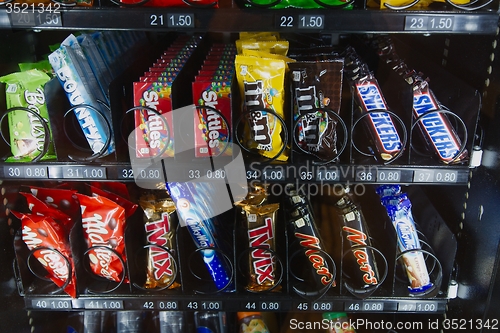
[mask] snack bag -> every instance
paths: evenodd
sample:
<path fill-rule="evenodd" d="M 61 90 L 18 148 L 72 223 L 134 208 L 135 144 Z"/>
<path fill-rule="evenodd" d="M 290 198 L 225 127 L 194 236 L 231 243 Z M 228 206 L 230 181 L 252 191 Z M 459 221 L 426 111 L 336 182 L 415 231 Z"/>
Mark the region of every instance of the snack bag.
<path fill-rule="evenodd" d="M 44 151 L 46 136 L 50 134 L 48 149 L 45 155 L 41 157 L 41 160 L 50 160 L 56 158 L 52 138 L 48 113 L 44 91 L 44 86 L 51 78 L 42 71 L 35 69 L 23 72 L 19 72 L 0 77 L 0 82 L 6 83 L 6 95 L 7 109 L 18 107 L 23 107 L 35 112 L 45 121 L 50 133 L 46 133 L 43 125 L 39 118 L 31 113 L 22 110 L 9 112 L 8 117 L 11 151 L 14 156 L 7 158 L 7 161 L 24 162 L 30 162 Z"/>
<path fill-rule="evenodd" d="M 126 262 L 124 237 L 125 227 L 125 209 L 114 202 L 104 197 L 98 196 L 91 197 L 77 193 L 75 194 L 80 202 L 85 241 L 89 247 L 99 246 L 99 248 L 93 249 L 88 254 L 92 271 L 97 275 L 104 277 L 111 281 L 120 282 L 123 278 L 124 282 L 128 282 L 127 276 L 123 277 L 125 267 L 124 263 Z M 106 247 L 114 250 L 114 252 L 100 247 Z M 117 253 L 121 257 L 122 261 L 117 257 Z"/>
<path fill-rule="evenodd" d="M 280 121 L 273 115 L 264 110 L 269 109 L 275 112 L 279 117 L 284 118 L 284 83 L 286 64 L 283 60 L 253 57 L 249 56 L 237 55 L 235 60 L 236 66 L 236 74 L 241 95 L 243 100 L 243 104 L 242 108 L 244 112 L 255 110 L 255 112 L 248 113 L 247 118 L 248 123 L 245 129 L 243 144 L 250 149 L 257 149 L 260 154 L 268 158 L 274 158 L 280 151 L 283 147 L 284 143 L 281 137 L 281 131 L 284 130 Z M 281 161 L 286 161 L 289 157 L 285 154 L 281 154 L 276 158 Z"/>
<path fill-rule="evenodd" d="M 74 266 L 66 235 L 63 228 L 50 217 L 31 214 L 20 213 L 12 211 L 13 215 L 21 220 L 22 228 L 22 238 L 29 250 L 34 250 L 39 247 L 44 247 L 44 249 L 34 251 L 33 255 L 43 266 L 47 271 L 47 275 L 59 288 L 65 285 L 64 290 L 71 297 L 76 298 L 76 279 Z"/>

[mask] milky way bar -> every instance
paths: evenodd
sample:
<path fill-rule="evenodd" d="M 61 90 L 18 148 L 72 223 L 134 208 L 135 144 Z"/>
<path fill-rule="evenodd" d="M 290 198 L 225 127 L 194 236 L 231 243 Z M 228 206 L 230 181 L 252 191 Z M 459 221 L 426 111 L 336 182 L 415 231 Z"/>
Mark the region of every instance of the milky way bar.
<path fill-rule="evenodd" d="M 206 212 L 207 208 L 199 201 L 196 201 L 195 196 L 197 196 L 195 184 L 189 184 L 173 182 L 168 182 L 167 187 L 172 198 L 176 205 L 177 212 L 181 222 L 188 230 L 197 248 L 203 248 L 200 252 L 203 256 L 203 260 L 218 290 L 232 290 L 231 273 L 220 253 L 215 250 L 219 248 L 214 231 L 214 227 L 211 218 L 213 216 L 207 216 Z"/>

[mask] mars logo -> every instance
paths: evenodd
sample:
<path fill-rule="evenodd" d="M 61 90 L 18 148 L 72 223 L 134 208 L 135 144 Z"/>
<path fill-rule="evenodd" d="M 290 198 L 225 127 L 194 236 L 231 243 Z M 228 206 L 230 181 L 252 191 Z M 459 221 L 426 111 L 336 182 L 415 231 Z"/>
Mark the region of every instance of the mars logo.
<path fill-rule="evenodd" d="M 175 156 L 163 158 L 161 156 L 146 158 L 138 158 L 135 149 L 136 135 L 142 133 L 142 129 L 138 127 L 128 135 L 128 141 L 129 153 L 132 170 L 128 170 L 127 177 L 133 176 L 135 183 L 140 187 L 146 189 L 165 189 L 169 183 L 180 183 L 193 185 L 199 196 L 210 202 L 210 211 L 204 212 L 203 218 L 211 218 L 219 215 L 233 208 L 233 202 L 243 200 L 247 194 L 247 189 L 240 184 L 247 184 L 245 165 L 239 146 L 229 142 L 226 151 L 232 151 L 232 156 L 204 158 L 195 158 L 195 147 L 192 139 L 193 131 L 193 119 L 188 119 L 189 115 L 197 114 L 195 104 L 172 110 L 169 114 L 169 128 L 175 137 Z M 177 209 L 187 211 L 191 210 L 198 204 L 193 201 L 180 199 L 176 204 Z M 184 220 L 180 219 L 181 226 L 186 226 Z M 251 90 L 259 90 L 258 86 Z"/>

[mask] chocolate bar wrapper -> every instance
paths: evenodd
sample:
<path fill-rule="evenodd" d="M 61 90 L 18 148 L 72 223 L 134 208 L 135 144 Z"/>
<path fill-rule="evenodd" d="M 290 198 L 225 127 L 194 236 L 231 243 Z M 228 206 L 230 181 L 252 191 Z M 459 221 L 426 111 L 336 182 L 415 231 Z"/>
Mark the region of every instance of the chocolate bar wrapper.
<path fill-rule="evenodd" d="M 314 289 L 320 290 L 326 286 L 335 286 L 334 275 L 331 271 L 332 267 L 329 267 L 328 262 L 322 252 L 322 242 L 308 201 L 304 196 L 295 195 L 288 198 L 292 202 L 298 202 L 297 198 L 293 199 L 293 197 L 300 197 L 307 203 L 297 205 L 291 210 L 288 225 L 290 232 L 295 239 L 295 242 L 302 250 L 309 266 L 314 283 Z"/>
<path fill-rule="evenodd" d="M 175 245 L 177 221 L 177 216 L 175 213 L 175 203 L 169 198 L 158 199 L 154 194 L 140 197 L 139 203 L 144 212 L 144 217 L 146 236 L 146 241 L 148 245 L 159 245 L 175 253 Z M 144 286 L 147 289 L 163 288 L 168 286 L 169 289 L 174 289 L 181 286 L 178 282 L 172 281 L 176 278 L 177 272 L 177 267 L 171 253 L 167 252 L 162 249 L 153 247 L 148 247 L 148 254 L 147 277 Z"/>
<path fill-rule="evenodd" d="M 51 133 L 46 133 L 40 119 L 31 113 L 22 110 L 9 112 L 8 117 L 9 131 L 11 151 L 13 156 L 8 158 L 7 161 L 24 162 L 28 162 L 32 160 L 43 152 L 46 138 L 48 136 L 49 144 L 47 152 L 40 159 L 45 160 L 56 159 L 52 136 L 44 91 L 44 86 L 51 78 L 41 70 L 33 69 L 28 71 L 15 73 L 0 77 L 0 81 L 6 84 L 6 108 L 23 107 L 35 112 L 44 120 Z"/>
<path fill-rule="evenodd" d="M 317 109 L 328 109 L 338 114 L 340 110 L 343 59 L 336 60 L 319 62 L 297 62 L 288 64 L 291 74 L 292 79 L 293 113 L 294 124 L 299 121 L 295 129 L 299 133 L 294 133 L 297 138 L 297 144 L 305 151 L 319 158 L 319 159 L 328 161 L 334 159 L 337 154 L 337 137 L 336 128 L 337 120 L 331 116 L 328 112 Z"/>
<path fill-rule="evenodd" d="M 277 282 L 276 271 L 276 260 L 274 256 L 276 249 L 275 231 L 276 213 L 279 208 L 279 204 L 270 204 L 262 206 L 254 206 L 248 205 L 243 207 L 244 217 L 244 226 L 247 232 L 249 248 L 258 247 L 264 247 L 260 248 L 252 249 L 249 254 L 249 279 L 246 288 L 251 291 L 264 291 L 268 290 L 279 291 L 280 286 L 276 286 Z"/>
<path fill-rule="evenodd" d="M 197 195 L 194 187 L 185 183 L 169 182 L 166 185 L 172 198 L 175 203 L 178 215 L 182 226 L 186 226 L 197 248 L 204 248 L 200 251 L 208 271 L 212 278 L 218 290 L 223 290 L 232 291 L 234 288 L 230 271 L 220 253 L 209 248 L 219 249 L 216 238 L 214 234 L 214 227 L 211 218 L 207 216 L 204 210 L 204 205 L 197 204 L 194 197 Z"/>
<path fill-rule="evenodd" d="M 354 85 L 356 99 L 361 115 L 373 110 L 377 110 L 382 112 L 373 112 L 366 116 L 368 124 L 367 128 L 371 136 L 373 142 L 381 158 L 386 161 L 391 159 L 403 149 L 400 137 L 390 115 L 382 111 L 389 109 L 376 79 L 373 77 L 371 78 L 358 81 Z"/>
<path fill-rule="evenodd" d="M 454 164 L 463 162 L 468 156 L 467 149 L 460 153 L 460 149 L 462 144 L 460 137 L 459 137 L 446 114 L 437 112 L 425 116 L 419 121 L 418 125 L 422 136 L 428 147 L 437 157 L 440 161 L 446 164 Z M 413 117 L 415 119 L 431 111 L 436 110 L 443 109 L 430 89 L 427 83 L 426 83 L 413 90 Z"/>
<path fill-rule="evenodd" d="M 396 232 L 398 248 L 400 252 L 411 250 L 420 250 L 421 246 L 413 217 L 411 211 L 411 202 L 403 193 L 402 195 L 390 196 L 382 198 L 382 204 L 386 209 L 389 217 Z M 418 295 L 425 292 L 430 289 L 433 285 L 430 279 L 424 257 L 422 251 L 415 251 L 406 253 L 402 255 L 402 259 L 410 284 L 408 287 L 410 293 Z"/>
<path fill-rule="evenodd" d="M 390 115 L 386 112 L 389 108 L 380 88 L 378 82 L 373 74 L 368 68 L 366 64 L 360 60 L 354 49 L 350 48 L 347 52 L 346 65 L 346 76 L 350 82 L 352 92 L 359 112 L 360 117 L 371 111 L 375 111 L 368 114 L 363 121 L 367 130 L 380 157 L 383 161 L 388 161 L 394 158 L 404 148 L 396 127 Z"/>
<path fill-rule="evenodd" d="M 341 219 L 341 225 L 343 242 L 344 264 L 344 274 L 349 277 L 349 285 L 356 290 L 356 294 L 362 296 L 362 291 L 373 286 L 378 286 L 380 282 L 378 269 L 373 250 L 365 246 L 371 246 L 369 232 L 365 220 L 361 211 L 357 205 L 356 205 L 347 194 L 339 199 L 335 205 L 338 210 L 338 214 Z"/>
<path fill-rule="evenodd" d="M 78 66 L 72 60 L 68 51 L 70 48 L 62 46 L 49 55 L 49 60 L 67 96 L 71 106 L 75 107 L 74 112 L 76 116 L 88 143 L 93 153 L 99 153 L 103 148 L 106 154 L 110 154 L 114 152 L 114 143 L 111 131 L 102 117 L 97 114 L 97 112 L 84 106 L 77 107 L 81 105 L 89 105 L 100 111 L 101 107 L 97 102 L 93 96 L 91 91 L 86 87 L 82 78 L 82 73 L 78 71 Z M 109 138 L 110 142 L 107 148 L 104 147 Z M 102 114 L 106 117 L 106 111 Z"/>

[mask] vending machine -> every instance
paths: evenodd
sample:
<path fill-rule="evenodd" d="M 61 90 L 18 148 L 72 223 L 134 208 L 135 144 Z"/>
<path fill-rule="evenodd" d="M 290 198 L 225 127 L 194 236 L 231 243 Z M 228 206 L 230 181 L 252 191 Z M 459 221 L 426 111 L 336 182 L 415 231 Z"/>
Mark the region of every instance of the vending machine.
<path fill-rule="evenodd" d="M 0 328 L 1 332 L 164 332 L 274 332 L 494 332 L 500 329 L 500 231 L 497 210 L 500 203 L 500 122 L 499 3 L 495 0 L 313 0 L 181 0 L 82 0 L 20 1 L 0 1 L 0 153 Z"/>

